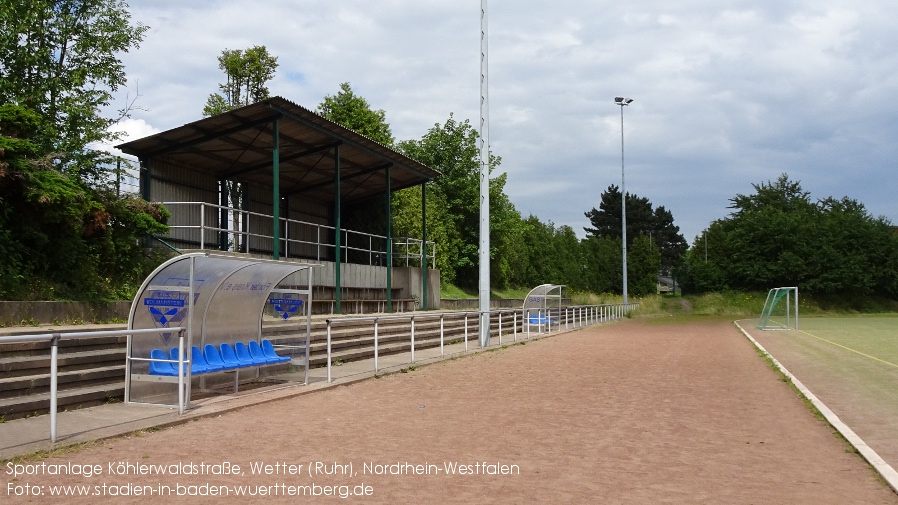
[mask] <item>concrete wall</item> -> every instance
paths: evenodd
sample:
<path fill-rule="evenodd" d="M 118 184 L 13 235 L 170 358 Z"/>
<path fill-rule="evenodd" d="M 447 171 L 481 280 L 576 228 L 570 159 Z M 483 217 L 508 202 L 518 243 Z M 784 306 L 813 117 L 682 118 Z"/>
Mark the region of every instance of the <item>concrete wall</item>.
<path fill-rule="evenodd" d="M 30 301 L 26 302 L 10 301 L 0 301 L 0 323 L 7 326 L 37 324 L 56 324 L 86 322 L 121 322 L 126 321 L 130 310 L 131 301 L 124 301 L 103 303 L 43 301 Z"/>

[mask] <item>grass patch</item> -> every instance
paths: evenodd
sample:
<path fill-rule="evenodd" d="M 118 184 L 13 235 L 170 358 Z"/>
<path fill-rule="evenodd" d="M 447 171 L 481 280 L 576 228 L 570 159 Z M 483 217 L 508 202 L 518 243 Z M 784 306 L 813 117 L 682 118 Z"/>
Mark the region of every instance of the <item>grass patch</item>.
<path fill-rule="evenodd" d="M 454 285 L 450 283 L 441 282 L 440 291 L 441 298 L 448 299 L 476 299 L 480 296 L 477 288 L 465 288 Z M 531 288 L 509 288 L 500 290 L 497 289 L 491 290 L 490 299 L 524 299 L 529 292 Z"/>

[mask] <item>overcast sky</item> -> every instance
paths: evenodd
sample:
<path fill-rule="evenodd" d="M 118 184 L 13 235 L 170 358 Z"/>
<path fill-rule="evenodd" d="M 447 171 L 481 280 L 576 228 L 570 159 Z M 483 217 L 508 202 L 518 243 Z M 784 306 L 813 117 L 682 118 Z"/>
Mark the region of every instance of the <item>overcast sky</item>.
<path fill-rule="evenodd" d="M 635 101 L 624 110 L 626 190 L 669 209 L 689 244 L 712 221 L 727 216 L 729 199 L 786 172 L 815 198 L 848 196 L 864 203 L 870 213 L 898 223 L 898 50 L 898 14 L 893 0 L 680 0 L 676 2 L 584 0 L 494 0 L 489 3 L 489 129 L 492 151 L 503 158 L 500 171 L 508 173 L 506 192 L 522 215 L 572 227 L 582 237 L 588 222 L 583 213 L 598 206 L 600 195 L 610 184 L 621 185 L 621 111 L 613 97 L 630 96 Z M 140 48 L 124 55 L 130 88 L 119 93 L 119 102 L 139 89 L 138 109 L 123 126 L 131 140 L 198 120 L 207 98 L 225 78 L 216 61 L 222 50 L 264 45 L 279 61 L 276 77 L 269 84 L 270 92 L 314 110 L 326 95 L 334 95 L 345 81 L 376 110 L 382 108 L 397 140 L 417 139 L 451 115 L 479 126 L 480 0 L 267 0 L 261 3 L 232 0 L 129 0 L 133 20 L 151 26 Z"/>

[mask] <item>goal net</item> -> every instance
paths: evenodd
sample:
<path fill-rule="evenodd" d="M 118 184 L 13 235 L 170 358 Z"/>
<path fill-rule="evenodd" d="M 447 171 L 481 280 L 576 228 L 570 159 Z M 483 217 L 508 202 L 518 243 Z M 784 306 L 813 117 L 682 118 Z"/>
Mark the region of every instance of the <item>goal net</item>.
<path fill-rule="evenodd" d="M 798 287 L 780 287 L 771 289 L 768 293 L 757 327 L 762 330 L 781 330 L 798 329 Z"/>

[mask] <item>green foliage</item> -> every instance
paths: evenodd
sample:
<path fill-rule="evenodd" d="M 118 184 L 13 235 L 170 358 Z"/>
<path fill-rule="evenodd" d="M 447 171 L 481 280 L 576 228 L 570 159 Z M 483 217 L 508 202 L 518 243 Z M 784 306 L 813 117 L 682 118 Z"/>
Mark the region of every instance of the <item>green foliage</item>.
<path fill-rule="evenodd" d="M 750 195 L 739 194 L 731 200 L 733 211 L 729 217 L 714 222 L 698 237 L 687 255 L 683 278 L 685 288 L 693 291 L 736 290 L 762 291 L 779 286 L 799 286 L 803 292 L 818 295 L 841 295 L 853 297 L 884 296 L 898 297 L 898 236 L 885 218 L 872 218 L 860 202 L 845 197 L 841 199 L 829 198 L 814 202 L 799 184 L 784 174 L 775 181 L 754 185 L 755 193 Z"/>
<path fill-rule="evenodd" d="M 422 139 L 400 142 L 397 148 L 406 155 L 440 171 L 443 176 L 429 184 L 428 199 L 434 198 L 442 205 L 437 216 L 428 215 L 428 223 L 435 219 L 443 222 L 449 242 L 440 244 L 440 254 L 448 254 L 454 271 L 446 277 L 463 287 L 477 286 L 479 273 L 479 229 L 480 171 L 479 150 L 477 144 L 478 135 L 469 121 L 457 122 L 451 113 L 445 124 L 435 124 Z M 501 287 L 507 286 L 510 281 L 511 267 L 509 257 L 514 246 L 513 233 L 520 220 L 520 216 L 504 192 L 505 174 L 490 179 L 490 229 L 491 261 L 494 265 L 491 271 L 491 281 Z M 490 155 L 490 172 L 501 163 L 501 157 Z M 402 233 L 397 226 L 397 235 Z"/>
<path fill-rule="evenodd" d="M 12 0 L 0 0 L 0 103 L 15 104 L 35 111 L 40 119 L 39 134 L 34 139 L 43 155 L 54 153 L 53 162 L 65 172 L 71 172 L 81 179 L 98 178 L 100 174 L 98 162 L 102 156 L 88 149 L 88 144 L 116 138 L 107 128 L 118 119 L 102 117 L 100 109 L 110 104 L 113 93 L 126 83 L 126 75 L 118 54 L 137 47 L 148 27 L 139 24 L 132 25 L 124 2 L 117 0 L 31 0 L 27 2 Z M 125 108 L 120 113 L 123 118 L 128 113 Z"/>
<path fill-rule="evenodd" d="M 392 146 L 394 140 L 383 110 L 373 110 L 365 98 L 356 95 L 352 90 L 349 82 L 340 84 L 340 90 L 335 96 L 326 96 L 323 101 L 318 107 L 317 111 L 324 117 L 348 128 L 386 146 Z"/>
<path fill-rule="evenodd" d="M 673 224 L 673 215 L 663 206 L 654 208 L 649 200 L 627 192 L 626 200 L 627 204 L 627 245 L 629 249 L 639 237 L 645 235 L 660 245 L 661 260 L 660 267 L 666 270 L 677 266 L 682 262 L 682 258 L 688 247 L 687 242 L 679 231 L 679 227 Z M 594 227 L 584 228 L 588 236 L 622 237 L 622 199 L 620 189 L 612 184 L 602 193 L 599 209 L 594 208 L 584 214 Z"/>
<path fill-rule="evenodd" d="M 36 113 L 24 107 L 8 104 L 0 107 L 0 217 L 0 252 L 4 253 L 0 274 L 0 299 L 74 299 L 129 298 L 152 265 L 146 262 L 138 240 L 148 234 L 164 232 L 169 213 L 163 208 L 132 197 L 120 198 L 110 189 L 87 185 L 72 173 L 60 171 L 47 157 L 39 158 L 39 143 L 31 140 L 41 134 Z"/>
<path fill-rule="evenodd" d="M 219 85 L 221 93 L 211 94 L 203 110 L 203 116 L 208 117 L 264 100 L 269 97 L 269 91 L 266 85 L 273 77 L 278 66 L 277 57 L 270 55 L 266 47 L 257 45 L 244 50 L 235 50 L 225 49 L 218 58 L 219 68 L 226 73 L 226 82 Z"/>

